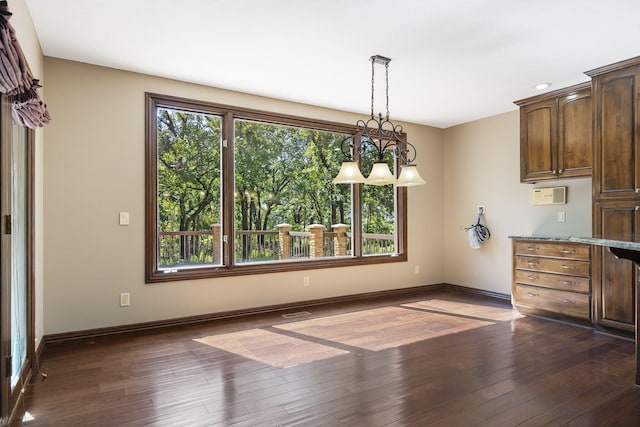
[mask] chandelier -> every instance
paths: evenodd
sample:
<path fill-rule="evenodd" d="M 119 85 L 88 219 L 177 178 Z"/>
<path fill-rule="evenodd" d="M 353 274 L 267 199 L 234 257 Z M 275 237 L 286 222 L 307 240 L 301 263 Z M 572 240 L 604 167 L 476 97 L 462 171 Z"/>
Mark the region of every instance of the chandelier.
<path fill-rule="evenodd" d="M 414 162 L 417 155 L 415 147 L 407 141 L 401 125 L 397 125 L 389 120 L 389 75 L 388 70 L 391 59 L 377 55 L 370 57 L 371 65 L 371 117 L 367 120 L 358 120 L 356 124 L 357 129 L 355 134 L 342 141 L 341 149 L 346 159 L 342 163 L 339 173 L 333 180 L 333 184 L 347 184 L 362 183 L 370 185 L 386 185 L 393 184 L 406 187 L 426 184 L 425 180 L 420 176 Z M 375 64 L 381 64 L 385 66 L 386 82 L 386 115 L 383 119 L 382 113 L 374 115 Z M 367 151 L 372 151 L 376 159 L 369 175 L 366 179 L 361 173 L 358 162 Z M 401 172 L 397 179 L 390 170 L 387 161 L 384 157 L 386 153 L 391 153 L 392 157 L 400 160 Z"/>

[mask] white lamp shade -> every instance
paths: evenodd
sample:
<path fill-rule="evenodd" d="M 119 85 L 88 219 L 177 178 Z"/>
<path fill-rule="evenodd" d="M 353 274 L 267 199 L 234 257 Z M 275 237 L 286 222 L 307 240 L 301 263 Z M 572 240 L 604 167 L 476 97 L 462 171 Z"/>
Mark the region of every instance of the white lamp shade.
<path fill-rule="evenodd" d="M 374 163 L 370 174 L 366 180 L 365 184 L 372 185 L 384 185 L 395 184 L 396 180 L 389 168 L 387 163 L 383 161 Z"/>
<path fill-rule="evenodd" d="M 397 186 L 406 187 L 412 186 L 423 185 L 427 183 L 420 175 L 417 169 L 416 165 L 411 164 L 407 164 L 402 166 L 401 172 L 396 184 Z"/>
<path fill-rule="evenodd" d="M 333 184 L 348 184 L 363 183 L 366 181 L 359 168 L 357 162 L 353 161 L 343 161 L 339 172 L 337 176 L 333 179 Z"/>

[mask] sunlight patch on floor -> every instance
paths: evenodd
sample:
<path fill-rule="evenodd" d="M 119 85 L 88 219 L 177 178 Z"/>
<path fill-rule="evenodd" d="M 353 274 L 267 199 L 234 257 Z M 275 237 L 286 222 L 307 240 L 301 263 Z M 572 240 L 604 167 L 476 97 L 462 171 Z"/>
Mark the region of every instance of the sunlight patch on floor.
<path fill-rule="evenodd" d="M 403 307 L 415 308 L 442 312 L 457 315 L 461 315 L 474 317 L 498 321 L 508 321 L 524 317 L 516 311 L 509 308 L 491 307 L 484 305 L 466 303 L 451 301 L 436 299 L 431 299 L 412 303 L 402 304 Z"/>
<path fill-rule="evenodd" d="M 195 341 L 229 352 L 275 367 L 287 368 L 348 353 L 347 351 L 292 337 L 259 329 L 242 331 L 225 334 L 209 336 L 194 340 Z"/>
<path fill-rule="evenodd" d="M 460 332 L 495 324 L 491 322 L 450 315 L 418 311 L 410 309 L 397 307 L 384 307 L 374 309 L 278 325 L 273 327 L 346 345 L 376 351 L 396 347 L 449 334 Z"/>

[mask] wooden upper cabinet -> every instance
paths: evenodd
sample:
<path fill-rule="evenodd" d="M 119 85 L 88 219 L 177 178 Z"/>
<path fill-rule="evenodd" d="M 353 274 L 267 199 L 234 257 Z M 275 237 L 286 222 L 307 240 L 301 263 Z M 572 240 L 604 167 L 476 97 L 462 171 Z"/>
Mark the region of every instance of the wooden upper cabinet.
<path fill-rule="evenodd" d="M 558 174 L 563 177 L 576 176 L 590 176 L 592 165 L 593 139 L 593 110 L 590 86 L 589 88 L 558 98 Z"/>
<path fill-rule="evenodd" d="M 557 131 L 557 101 L 554 99 L 541 101 L 522 107 L 520 112 L 521 134 L 520 151 L 521 173 L 521 181 L 535 181 L 543 179 L 554 178 L 556 173 Z"/>
<path fill-rule="evenodd" d="M 594 150 L 597 161 L 594 165 L 594 197 L 599 198 L 624 198 L 633 197 L 640 193 L 640 125 L 640 59 L 635 59 L 587 72 L 593 79 L 595 110 L 595 123 Z M 613 69 L 617 64 L 622 69 Z"/>
<path fill-rule="evenodd" d="M 592 136 L 593 114 L 591 99 L 591 83 L 584 83 L 560 90 L 515 102 L 520 108 L 520 150 L 521 182 L 535 182 L 547 179 L 590 176 L 592 161 Z"/>

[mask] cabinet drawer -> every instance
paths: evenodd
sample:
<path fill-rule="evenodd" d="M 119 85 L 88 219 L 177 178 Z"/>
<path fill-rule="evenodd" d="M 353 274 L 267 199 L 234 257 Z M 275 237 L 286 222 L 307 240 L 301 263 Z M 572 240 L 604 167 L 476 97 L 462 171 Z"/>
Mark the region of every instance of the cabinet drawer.
<path fill-rule="evenodd" d="M 518 255 L 522 255 L 563 258 L 583 260 L 591 260 L 591 247 L 588 245 L 577 245 L 558 243 L 519 242 L 515 242 L 515 253 Z"/>
<path fill-rule="evenodd" d="M 534 270 L 536 271 L 572 275 L 590 277 L 590 261 L 580 261 L 564 259 L 559 259 L 535 257 L 517 256 L 516 255 L 515 262 L 516 269 Z"/>
<path fill-rule="evenodd" d="M 577 292 L 590 293 L 590 278 L 586 277 L 582 277 L 561 275 L 532 271 L 516 270 L 515 275 L 515 280 L 517 283 L 533 285 L 541 287 Z"/>
<path fill-rule="evenodd" d="M 517 305 L 521 305 L 578 318 L 590 320 L 590 296 L 582 294 L 536 287 L 532 286 L 516 284 L 515 301 Z"/>

